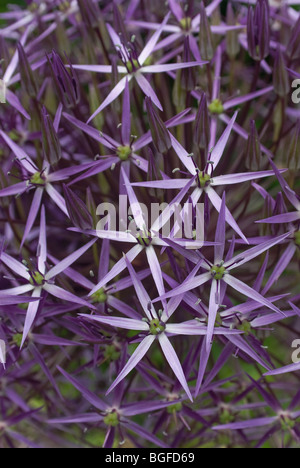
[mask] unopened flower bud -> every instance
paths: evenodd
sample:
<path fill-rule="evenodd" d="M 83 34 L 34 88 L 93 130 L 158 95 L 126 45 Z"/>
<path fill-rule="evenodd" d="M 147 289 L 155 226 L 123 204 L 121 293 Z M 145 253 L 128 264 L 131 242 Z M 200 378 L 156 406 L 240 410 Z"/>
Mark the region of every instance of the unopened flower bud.
<path fill-rule="evenodd" d="M 93 27 L 97 26 L 99 19 L 100 15 L 100 11 L 98 5 L 98 3 L 94 2 L 91 0 L 77 0 L 80 12 L 83 20 L 85 24 L 93 28 Z"/>
<path fill-rule="evenodd" d="M 38 90 L 35 78 L 29 63 L 25 52 L 23 47 L 21 43 L 18 43 L 17 47 L 18 49 L 19 59 L 20 71 L 22 82 L 22 86 L 23 86 L 30 97 L 35 98 L 37 95 Z"/>
<path fill-rule="evenodd" d="M 289 149 L 287 155 L 287 165 L 290 170 L 296 170 L 299 168 L 300 164 L 300 120 L 298 120 L 293 132 Z"/>
<path fill-rule="evenodd" d="M 51 58 L 47 56 L 51 69 L 54 80 L 62 101 L 65 107 L 69 108 L 74 107 L 79 103 L 80 98 L 79 83 L 77 77 L 73 68 L 69 62 L 70 70 L 69 72 L 59 55 L 53 50 Z"/>
<path fill-rule="evenodd" d="M 272 215 L 273 216 L 281 215 L 287 212 L 287 208 L 285 204 L 283 196 L 281 192 L 279 192 L 277 196 L 275 201 L 275 205 L 273 210 Z M 285 227 L 283 223 L 275 223 L 270 225 L 272 235 L 277 236 L 286 232 L 286 225 Z"/>
<path fill-rule="evenodd" d="M 246 154 L 246 164 L 249 169 L 254 171 L 260 169 L 262 157 L 260 142 L 254 119 L 250 124 L 250 134 L 248 140 Z"/>
<path fill-rule="evenodd" d="M 211 61 L 214 55 L 214 50 L 211 30 L 208 19 L 205 7 L 203 2 L 201 2 L 200 9 L 200 25 L 199 40 L 200 52 L 202 60 L 207 61 Z"/>
<path fill-rule="evenodd" d="M 298 20 L 295 25 L 291 32 L 290 40 L 286 48 L 287 53 L 290 59 L 294 60 L 300 58 L 300 18 L 299 16 Z"/>
<path fill-rule="evenodd" d="M 53 123 L 45 107 L 43 107 L 41 116 L 42 136 L 42 141 L 44 158 L 48 161 L 48 163 L 52 166 L 58 163 L 62 156 L 61 148 L 57 133 L 54 128 Z"/>
<path fill-rule="evenodd" d="M 198 111 L 196 116 L 194 130 L 194 145 L 200 149 L 207 150 L 209 145 L 210 139 L 210 131 L 209 116 L 207 102 L 206 93 L 202 92 L 199 103 Z"/>
<path fill-rule="evenodd" d="M 0 58 L 1 64 L 0 62 L 2 73 L 3 76 L 5 72 L 10 61 L 10 57 L 9 50 L 8 46 L 3 36 L 4 35 L 0 35 Z"/>
<path fill-rule="evenodd" d="M 93 219 L 91 215 L 83 201 L 68 187 L 64 183 L 63 187 L 66 205 L 69 216 L 73 224 L 77 227 L 84 230 L 87 229 L 91 229 L 93 225 Z"/>
<path fill-rule="evenodd" d="M 269 54 L 270 46 L 270 23 L 269 6 L 267 0 L 258 0 L 254 11 L 252 7 L 249 8 L 248 17 L 247 33 L 248 39 L 248 47 L 249 53 L 252 58 L 257 61 L 261 61 L 265 59 Z"/>
<path fill-rule="evenodd" d="M 124 17 L 121 13 L 118 5 L 114 2 L 113 3 L 114 23 L 114 27 L 118 34 L 120 34 L 124 42 L 129 42 L 129 38 L 123 18 Z"/>
<path fill-rule="evenodd" d="M 277 51 L 274 67 L 273 76 L 273 82 L 275 91 L 279 97 L 284 97 L 289 93 L 290 89 L 289 76 L 288 74 L 284 57 L 280 47 L 279 47 Z"/>
<path fill-rule="evenodd" d="M 182 70 L 182 72 L 181 81 L 183 89 L 184 89 L 188 91 L 194 90 L 196 83 L 195 67 L 190 67 Z M 186 37 L 184 43 L 184 53 L 183 62 L 187 63 L 191 61 L 191 52 L 190 48 L 189 39 L 190 38 Z"/>
<path fill-rule="evenodd" d="M 170 149 L 172 145 L 170 136 L 168 131 L 163 121 L 159 116 L 157 111 L 154 107 L 151 98 L 146 97 L 146 104 L 149 121 L 150 128 L 153 142 L 158 152 L 162 153 L 166 153 Z"/>
<path fill-rule="evenodd" d="M 238 54 L 240 50 L 239 36 L 239 32 L 234 30 L 232 31 L 228 31 L 226 35 L 226 47 L 227 53 L 230 59 L 234 59 Z M 236 18 L 231 3 L 228 3 L 227 10 L 227 22 L 228 26 L 235 26 L 236 24 Z"/>

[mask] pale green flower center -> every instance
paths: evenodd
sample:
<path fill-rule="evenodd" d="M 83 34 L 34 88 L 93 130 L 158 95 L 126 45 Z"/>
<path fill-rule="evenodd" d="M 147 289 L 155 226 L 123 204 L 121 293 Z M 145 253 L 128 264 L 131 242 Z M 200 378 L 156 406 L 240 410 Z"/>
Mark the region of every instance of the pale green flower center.
<path fill-rule="evenodd" d="M 224 276 L 226 272 L 226 268 L 223 266 L 216 265 L 211 268 L 211 273 L 214 279 L 219 280 L 223 279 Z"/>
<path fill-rule="evenodd" d="M 210 175 L 203 171 L 199 171 L 198 173 L 198 177 L 199 183 L 201 188 L 205 188 L 206 187 L 210 184 L 211 180 L 211 179 Z"/>
<path fill-rule="evenodd" d="M 45 179 L 42 177 L 41 173 L 37 172 L 38 173 L 33 174 L 30 180 L 30 182 L 33 186 L 34 185 L 44 186 L 46 183 Z"/>
<path fill-rule="evenodd" d="M 224 112 L 224 108 L 223 104 L 220 99 L 216 99 L 210 103 L 208 107 L 210 112 L 213 114 L 221 114 Z"/>
<path fill-rule="evenodd" d="M 141 231 L 142 230 L 138 231 L 136 238 L 139 244 L 145 247 L 149 247 L 151 245 L 152 241 L 151 233 L 147 230 Z"/>
<path fill-rule="evenodd" d="M 44 284 L 45 280 L 43 275 L 37 271 L 33 272 L 31 272 L 30 276 L 30 283 L 35 286 L 42 286 Z"/>
<path fill-rule="evenodd" d="M 174 414 L 180 412 L 182 410 L 183 406 L 181 402 L 179 402 L 172 405 L 167 408 L 167 412 L 170 414 Z"/>
<path fill-rule="evenodd" d="M 294 428 L 296 424 L 296 423 L 290 416 L 286 415 L 285 415 L 280 418 L 280 420 L 282 429 L 288 431 Z"/>
<path fill-rule="evenodd" d="M 115 411 L 113 411 L 109 413 L 104 417 L 103 422 L 108 426 L 113 427 L 117 427 L 119 424 L 119 417 L 117 412 Z"/>
<path fill-rule="evenodd" d="M 234 415 L 232 413 L 228 407 L 222 406 L 220 409 L 219 419 L 220 419 L 221 424 L 227 424 L 232 423 L 235 419 Z"/>
<path fill-rule="evenodd" d="M 91 296 L 93 304 L 94 303 L 106 303 L 107 299 L 107 295 L 104 289 L 102 288 L 97 291 Z"/>
<path fill-rule="evenodd" d="M 154 319 L 149 323 L 150 333 L 155 336 L 161 334 L 165 329 L 165 325 L 161 323 L 159 319 Z"/>
<path fill-rule="evenodd" d="M 111 362 L 113 361 L 117 361 L 119 358 L 121 353 L 120 352 L 116 347 L 116 346 L 112 344 L 113 345 L 107 345 L 105 349 L 104 355 L 105 359 Z"/>
<path fill-rule="evenodd" d="M 139 62 L 135 59 L 133 59 L 132 62 L 130 61 L 127 62 L 126 65 L 127 70 L 131 73 L 136 70 L 140 68 Z"/>
<path fill-rule="evenodd" d="M 132 153 L 132 151 L 130 147 L 128 146 L 119 146 L 117 149 L 117 155 L 121 161 L 127 161 L 130 157 Z"/>
<path fill-rule="evenodd" d="M 245 320 L 241 324 L 237 325 L 237 328 L 245 333 L 245 334 L 247 337 L 250 333 L 252 328 L 251 323 Z"/>
<path fill-rule="evenodd" d="M 21 347 L 22 339 L 22 334 L 16 334 L 14 335 L 13 336 L 13 343 L 19 348 Z"/>
<path fill-rule="evenodd" d="M 191 29 L 192 23 L 192 18 L 190 17 L 185 17 L 180 20 L 180 27 L 185 31 L 189 31 Z"/>

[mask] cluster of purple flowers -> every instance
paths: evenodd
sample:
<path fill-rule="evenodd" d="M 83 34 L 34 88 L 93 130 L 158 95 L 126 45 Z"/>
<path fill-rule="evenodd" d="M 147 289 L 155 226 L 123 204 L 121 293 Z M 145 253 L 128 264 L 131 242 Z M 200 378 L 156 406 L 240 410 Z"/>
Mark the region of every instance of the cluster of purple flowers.
<path fill-rule="evenodd" d="M 300 0 L 166 0 L 26 0 L 23 5 L 13 1 L 0 16 L 0 184 L 0 448 L 30 447 L 203 448 L 264 448 L 299 447 L 300 441 L 300 326 L 300 190 Z M 143 207 L 149 208 L 160 204 L 158 216 L 149 223 Z M 125 226 L 116 226 L 109 210 L 113 206 Z M 189 217 L 184 209 L 174 210 L 176 206 L 189 206 Z M 124 220 L 122 202 L 128 200 Z M 202 218 L 202 238 L 197 237 Z"/>

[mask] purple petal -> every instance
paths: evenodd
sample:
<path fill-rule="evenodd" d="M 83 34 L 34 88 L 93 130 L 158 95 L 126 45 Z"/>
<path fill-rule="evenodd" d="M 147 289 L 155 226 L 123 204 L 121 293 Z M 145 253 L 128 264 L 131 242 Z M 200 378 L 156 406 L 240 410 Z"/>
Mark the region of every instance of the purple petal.
<path fill-rule="evenodd" d="M 214 279 L 213 279 L 211 287 L 210 295 L 209 310 L 208 323 L 208 327 L 206 341 L 206 348 L 208 352 L 211 347 L 211 343 L 212 344 L 215 325 L 217 314 L 219 308 L 219 304 L 217 299 L 218 295 L 218 282 Z"/>
<path fill-rule="evenodd" d="M 107 395 L 131 372 L 143 358 L 150 348 L 156 338 L 154 335 L 149 335 L 142 341 L 125 366 L 107 392 Z"/>
<path fill-rule="evenodd" d="M 59 263 L 48 272 L 45 279 L 49 280 L 53 278 L 58 275 L 70 266 L 75 262 L 87 251 L 94 245 L 97 240 L 98 239 L 94 239 L 81 248 L 74 252 L 66 258 Z"/>
<path fill-rule="evenodd" d="M 157 315 L 155 309 L 152 304 L 151 300 L 147 292 L 142 283 L 138 277 L 132 265 L 128 259 L 127 255 L 125 258 L 127 268 L 128 268 L 132 282 L 133 285 L 138 298 L 143 309 L 145 313 L 149 320 L 152 320 L 153 317 L 157 318 Z M 151 307 L 151 312 L 150 314 L 149 307 Z"/>
<path fill-rule="evenodd" d="M 105 286 L 111 281 L 117 277 L 120 273 L 126 269 L 126 263 L 125 258 L 123 258 L 117 262 L 111 270 L 95 287 L 90 293 L 89 296 L 93 295 L 97 291 Z M 126 256 L 129 262 L 133 262 L 136 257 L 142 252 L 144 248 L 140 245 L 135 245 L 126 255 Z"/>
<path fill-rule="evenodd" d="M 147 331 L 149 331 L 149 325 L 141 320 L 137 320 L 117 317 L 104 317 L 82 314 L 80 314 L 80 316 L 88 319 L 95 322 L 102 323 L 109 325 L 113 327 L 122 328 L 130 330 Z"/>
<path fill-rule="evenodd" d="M 154 303 L 159 301 L 160 300 L 168 299 L 174 297 L 178 295 L 182 295 L 187 292 L 197 288 L 203 284 L 204 284 L 209 281 L 212 277 L 210 271 L 209 273 L 205 273 L 190 280 L 184 282 L 182 285 L 161 297 L 153 301 Z"/>
<path fill-rule="evenodd" d="M 225 110 L 229 110 L 231 108 L 235 107 L 248 101 L 251 101 L 258 97 L 260 97 L 271 92 L 273 92 L 274 88 L 275 87 L 271 86 L 252 93 L 247 94 L 247 95 L 232 99 L 228 101 L 224 104 L 224 108 Z"/>
<path fill-rule="evenodd" d="M 292 372 L 300 371 L 300 363 L 296 364 L 293 364 L 283 367 L 282 368 L 270 371 L 264 374 L 266 376 L 275 376 L 284 374 Z"/>
<path fill-rule="evenodd" d="M 289 265 L 293 258 L 297 249 L 295 244 L 291 243 L 290 243 L 285 251 L 281 256 L 280 259 L 276 265 L 267 283 L 262 292 L 264 294 L 266 294 L 276 281 L 278 281 L 280 277 L 284 272 Z"/>
<path fill-rule="evenodd" d="M 191 158 L 190 158 L 188 153 L 182 146 L 175 138 L 170 132 L 170 134 L 173 148 L 177 154 L 180 160 L 193 176 L 197 175 L 196 174 L 196 170 Z"/>
<path fill-rule="evenodd" d="M 265 242 L 262 244 L 254 247 L 231 259 L 226 262 L 224 266 L 229 270 L 235 269 L 257 257 L 263 253 L 270 249 L 274 246 L 279 244 L 292 235 L 288 233 L 275 238 Z M 228 266 L 231 264 L 233 266 Z"/>
<path fill-rule="evenodd" d="M 8 103 L 15 109 L 23 115 L 26 119 L 31 120 L 31 118 L 27 111 L 24 108 L 18 98 L 11 90 L 7 89 L 6 90 L 6 98 Z"/>
<path fill-rule="evenodd" d="M 239 349 L 249 356 L 255 361 L 263 367 L 269 371 L 270 370 L 271 370 L 269 366 L 258 356 L 242 337 L 235 335 L 228 335 L 227 338 L 229 341 Z"/>
<path fill-rule="evenodd" d="M 226 146 L 231 134 L 234 125 L 237 118 L 238 112 L 236 112 L 231 120 L 228 125 L 226 129 L 218 142 L 214 148 L 209 158 L 214 164 L 213 167 L 214 171 L 215 170 L 220 161 L 220 160 L 223 155 Z"/>
<path fill-rule="evenodd" d="M 16 184 L 6 188 L 0 190 L 0 197 L 4 197 L 22 194 L 24 192 L 27 190 L 27 184 L 26 182 L 22 182 L 17 184 Z"/>
<path fill-rule="evenodd" d="M 84 300 L 61 288 L 55 285 L 51 284 L 45 284 L 43 288 L 43 289 L 56 298 L 69 302 L 90 308 L 94 308 L 91 304 Z"/>
<path fill-rule="evenodd" d="M 268 218 L 261 220 L 255 222 L 258 223 L 263 223 L 274 224 L 278 223 L 280 224 L 287 223 L 291 223 L 299 220 L 300 218 L 300 210 L 296 212 L 286 213 L 285 213 Z"/>
<path fill-rule="evenodd" d="M 60 209 L 65 215 L 69 217 L 67 207 L 66 209 L 66 204 L 64 199 L 59 193 L 52 185 L 48 183 L 46 186 L 46 190 L 48 194 L 53 201 Z"/>
<path fill-rule="evenodd" d="M 226 229 L 225 220 L 226 206 L 226 202 L 225 191 L 222 199 L 222 203 L 219 215 L 216 231 L 215 238 L 215 242 L 216 244 L 214 249 L 215 255 L 214 261 L 215 265 L 216 265 L 220 264 L 223 260 L 225 248 L 225 239 Z"/>
<path fill-rule="evenodd" d="M 15 143 L 1 130 L 0 129 L 0 134 L 1 136 L 10 148 L 16 157 L 27 171 L 31 174 L 33 174 L 38 171 L 33 168 L 35 168 L 35 164 L 33 162 L 20 146 L 19 146 Z"/>
<path fill-rule="evenodd" d="M 164 19 L 161 25 L 153 35 L 147 43 L 145 47 L 141 53 L 138 59 L 140 65 L 143 65 L 144 63 L 149 57 L 152 53 L 163 31 L 164 27 L 167 23 L 169 19 L 170 15 L 170 11 Z"/>
<path fill-rule="evenodd" d="M 147 66 L 142 68 L 142 72 L 145 73 L 158 73 L 174 71 L 192 67 L 201 66 L 207 63 L 208 62 L 187 62 L 183 63 L 165 64 Z"/>
<path fill-rule="evenodd" d="M 139 86 L 143 92 L 146 96 L 151 98 L 152 101 L 162 112 L 163 110 L 162 106 L 155 92 L 151 86 L 148 80 L 141 74 L 137 74 L 136 73 L 135 78 Z"/>
<path fill-rule="evenodd" d="M 267 418 L 262 418 L 254 419 L 247 421 L 243 421 L 235 423 L 226 424 L 226 425 L 215 426 L 214 425 L 213 430 L 240 430 L 249 429 L 267 426 L 273 424 L 278 419 L 275 417 L 271 417 Z"/>
<path fill-rule="evenodd" d="M 180 5 L 177 0 L 168 0 L 169 6 L 173 14 L 176 18 L 179 23 L 184 17 L 184 13 Z"/>
<path fill-rule="evenodd" d="M 191 401 L 194 402 L 186 380 L 183 370 L 176 353 L 171 343 L 164 332 L 158 338 L 160 344 L 163 352 L 171 368 Z"/>
<path fill-rule="evenodd" d="M 39 306 L 39 302 L 37 301 L 29 304 L 26 315 L 24 327 L 22 340 L 21 347 L 22 349 L 25 342 L 29 332 L 36 317 L 36 315 L 38 311 Z M 32 298 L 40 298 L 42 289 L 40 288 L 36 288 L 33 292 Z"/>
<path fill-rule="evenodd" d="M 186 187 L 187 183 L 188 183 L 188 179 L 166 179 L 168 180 L 163 180 L 149 181 L 134 183 L 130 184 L 134 187 L 142 187 L 151 188 L 166 189 L 164 190 L 171 189 L 180 189 Z"/>
<path fill-rule="evenodd" d="M 58 369 L 67 380 L 81 393 L 84 398 L 96 408 L 100 410 L 101 411 L 106 411 L 107 409 L 107 405 L 93 393 L 90 391 L 76 379 L 74 378 L 69 374 L 61 368 L 57 366 Z"/>
<path fill-rule="evenodd" d="M 44 189 L 42 188 L 37 188 L 34 195 L 31 206 L 28 216 L 26 224 L 22 241 L 21 246 L 22 248 L 28 236 L 30 232 L 37 217 L 41 204 L 44 191 Z"/>
<path fill-rule="evenodd" d="M 38 267 L 39 271 L 43 276 L 45 273 L 46 266 L 47 252 L 47 248 L 46 229 L 45 208 L 46 207 L 42 206 L 41 214 L 40 231 L 39 239 L 38 254 Z"/>
<path fill-rule="evenodd" d="M 15 273 L 28 281 L 30 280 L 30 276 L 28 272 L 28 269 L 21 263 L 14 259 L 14 258 L 3 252 L 2 252 L 0 257 L 2 262 Z"/>
<path fill-rule="evenodd" d="M 1 306 L 6 305 L 13 305 L 27 303 L 34 302 L 38 300 L 38 298 L 27 297 L 23 296 L 19 297 L 6 296 L 0 295 L 0 304 Z"/>
<path fill-rule="evenodd" d="M 247 238 L 244 235 L 231 214 L 227 207 L 226 207 L 225 211 L 225 215 L 226 221 L 243 240 L 248 244 Z M 220 213 L 221 208 L 222 204 L 222 200 L 216 192 L 212 187 L 209 187 L 206 191 L 207 194 L 211 202 L 218 212 Z"/>
<path fill-rule="evenodd" d="M 100 113 L 109 105 L 119 97 L 119 96 L 124 90 L 126 86 L 127 81 L 131 79 L 126 77 L 125 77 L 120 80 L 120 81 L 109 94 L 105 100 L 104 100 L 100 106 L 89 119 L 86 124 L 88 124 Z"/>
<path fill-rule="evenodd" d="M 213 178 L 212 186 L 227 185 L 236 184 L 248 181 L 252 181 L 256 179 L 265 178 L 265 177 L 274 176 L 274 172 L 272 171 L 261 171 L 259 172 L 252 172 L 236 174 L 220 176 L 216 177 Z M 283 173 L 286 170 L 282 170 Z"/>
<path fill-rule="evenodd" d="M 66 113 L 63 113 L 64 118 L 77 128 L 79 129 L 109 149 L 114 151 L 117 146 L 119 146 L 119 144 L 113 140 L 109 138 L 103 138 L 101 137 L 101 133 L 93 127 L 85 123 Z"/>
<path fill-rule="evenodd" d="M 130 143 L 131 127 L 131 122 L 130 101 L 130 93 L 128 80 L 127 78 L 124 94 L 123 104 L 122 119 L 122 134 L 123 144 L 125 145 L 129 145 Z"/>
<path fill-rule="evenodd" d="M 227 284 L 242 294 L 264 305 L 274 311 L 282 315 L 283 313 L 275 306 L 268 300 L 263 297 L 263 296 L 253 289 L 241 281 L 228 274 L 226 274 L 223 279 Z"/>
<path fill-rule="evenodd" d="M 151 245 L 147 248 L 146 249 L 146 253 L 148 261 L 156 287 L 160 296 L 163 296 L 165 293 L 164 281 L 163 280 L 161 267 L 154 249 L 152 245 Z"/>
<path fill-rule="evenodd" d="M 50 420 L 47 421 L 48 424 L 75 424 L 90 423 L 94 423 L 99 422 L 103 420 L 103 417 L 96 413 L 86 413 L 82 414 L 79 414 L 75 416 L 64 417 Z"/>

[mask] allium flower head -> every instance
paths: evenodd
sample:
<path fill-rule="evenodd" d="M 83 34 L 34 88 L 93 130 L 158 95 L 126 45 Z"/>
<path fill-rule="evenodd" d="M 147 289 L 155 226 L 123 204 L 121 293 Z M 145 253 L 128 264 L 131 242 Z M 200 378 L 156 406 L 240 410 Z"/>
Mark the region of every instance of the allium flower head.
<path fill-rule="evenodd" d="M 300 195 L 299 191 L 300 137 L 300 9 L 298 0 L 166 0 L 17 0 L 0 4 L 0 448 L 103 448 L 104 461 L 142 461 L 136 449 L 161 450 L 157 461 L 170 460 L 168 450 L 175 452 L 174 462 L 190 463 L 197 460 L 196 450 L 203 448 L 298 448 L 300 443 L 299 338 L 300 300 Z"/>

